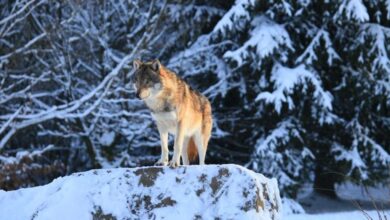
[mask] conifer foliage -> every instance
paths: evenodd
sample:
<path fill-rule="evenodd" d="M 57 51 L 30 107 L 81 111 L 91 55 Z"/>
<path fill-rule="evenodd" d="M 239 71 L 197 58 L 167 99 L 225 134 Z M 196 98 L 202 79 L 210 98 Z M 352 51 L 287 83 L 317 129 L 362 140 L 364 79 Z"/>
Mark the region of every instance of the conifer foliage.
<path fill-rule="evenodd" d="M 390 83 L 389 42 L 389 2 L 338 1 L 334 2 L 312 1 L 263 1 L 237 0 L 217 23 L 212 31 L 203 35 L 186 51 L 174 58 L 189 64 L 181 66 L 188 75 L 197 74 L 202 69 L 201 76 L 216 82 L 207 91 L 214 101 L 214 105 L 217 110 L 217 137 L 222 148 L 230 146 L 232 151 L 242 151 L 243 145 L 249 146 L 246 152 L 250 155 L 246 164 L 254 170 L 277 177 L 285 195 L 294 197 L 297 190 L 303 183 L 314 184 L 315 188 L 328 190 L 333 188 L 334 183 L 348 179 L 359 182 L 372 183 L 389 178 L 390 158 L 389 118 Z M 244 144 L 229 145 L 238 134 Z M 185 56 L 190 52 L 199 51 L 197 56 Z M 188 66 L 192 67 L 192 71 L 188 71 Z"/>

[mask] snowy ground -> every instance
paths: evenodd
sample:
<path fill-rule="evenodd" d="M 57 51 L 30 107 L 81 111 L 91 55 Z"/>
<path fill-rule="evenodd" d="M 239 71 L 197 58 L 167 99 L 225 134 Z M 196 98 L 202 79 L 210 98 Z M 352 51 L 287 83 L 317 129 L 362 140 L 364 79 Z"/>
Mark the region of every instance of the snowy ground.
<path fill-rule="evenodd" d="M 365 220 L 369 219 L 376 220 L 385 220 L 386 218 L 383 218 L 384 214 L 386 215 L 388 220 L 389 218 L 390 220 L 390 210 L 386 210 L 385 213 L 381 213 L 382 218 L 379 218 L 377 212 L 375 211 L 367 211 L 367 214 L 372 218 L 366 218 L 362 212 L 361 211 L 339 212 L 332 213 L 314 214 L 306 214 L 288 215 L 283 217 L 283 220 Z"/>
<path fill-rule="evenodd" d="M 322 213 L 337 212 L 343 212 L 354 211 L 358 209 L 357 201 L 361 207 L 365 210 L 375 210 L 373 203 L 369 200 L 362 198 L 357 199 L 353 198 L 349 199 L 351 197 L 349 196 L 346 198 L 340 197 L 340 199 L 335 199 L 320 195 L 317 193 L 312 193 L 311 195 L 299 201 L 307 213 L 312 214 Z M 388 200 L 386 201 L 376 200 L 375 204 L 379 207 L 384 207 L 384 209 L 390 209 L 390 201 Z M 355 194 L 353 197 L 357 197 Z M 385 192 L 387 191 L 382 191 Z"/>
<path fill-rule="evenodd" d="M 339 198 L 337 199 L 327 197 L 314 192 L 312 190 L 302 193 L 299 201 L 305 210 L 307 214 L 284 214 L 283 220 L 364 220 L 368 219 L 377 220 L 390 220 L 390 188 L 385 185 L 380 185 L 373 187 L 364 187 L 347 182 L 336 186 L 336 193 Z M 373 206 L 371 199 L 376 200 L 375 205 L 381 210 L 380 217 Z M 358 201 L 363 210 L 365 210 L 366 214 L 359 210 L 356 201 Z"/>

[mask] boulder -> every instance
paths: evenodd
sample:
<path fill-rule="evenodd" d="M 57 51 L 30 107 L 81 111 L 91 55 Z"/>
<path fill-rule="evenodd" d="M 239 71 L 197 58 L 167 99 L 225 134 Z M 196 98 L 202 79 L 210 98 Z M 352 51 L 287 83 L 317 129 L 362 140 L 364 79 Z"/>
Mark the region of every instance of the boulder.
<path fill-rule="evenodd" d="M 276 180 L 267 178 L 259 174 L 237 165 L 207 165 L 203 166 L 194 165 L 190 166 L 182 166 L 173 169 L 168 167 L 147 167 L 133 168 L 101 169 L 78 173 L 69 176 L 58 178 L 49 184 L 42 186 L 11 191 L 0 191 L 0 219 L 24 220 L 30 219 L 157 219 L 252 219 L 275 220 L 280 218 L 281 202 Z"/>

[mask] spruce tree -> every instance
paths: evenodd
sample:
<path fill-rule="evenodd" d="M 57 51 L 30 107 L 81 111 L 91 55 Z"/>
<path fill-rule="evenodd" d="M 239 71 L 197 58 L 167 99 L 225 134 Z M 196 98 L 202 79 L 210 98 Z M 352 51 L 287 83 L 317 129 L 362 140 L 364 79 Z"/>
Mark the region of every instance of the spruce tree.
<path fill-rule="evenodd" d="M 334 183 L 348 180 L 367 183 L 376 183 L 388 179 L 390 159 L 389 154 L 390 139 L 385 135 L 389 133 L 389 46 L 389 2 L 340 1 L 334 2 L 312 1 L 263 1 L 237 0 L 209 33 L 203 34 L 190 48 L 173 58 L 182 60 L 188 76 L 196 75 L 214 84 L 204 93 L 212 99 L 216 110 L 215 151 L 212 155 L 226 161 L 226 155 L 232 155 L 229 160 L 241 161 L 249 167 L 255 170 L 278 178 L 283 195 L 295 197 L 299 187 L 306 183 L 311 184 L 317 191 L 334 196 Z M 185 56 L 191 52 L 192 56 Z M 225 147 L 230 148 L 224 152 Z"/>

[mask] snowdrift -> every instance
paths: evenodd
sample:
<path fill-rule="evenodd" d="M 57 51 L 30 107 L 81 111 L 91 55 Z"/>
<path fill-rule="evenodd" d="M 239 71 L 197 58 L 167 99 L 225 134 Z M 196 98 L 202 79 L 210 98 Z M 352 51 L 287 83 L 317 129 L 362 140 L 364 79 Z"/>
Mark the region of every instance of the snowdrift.
<path fill-rule="evenodd" d="M 131 169 L 126 168 L 93 170 L 59 178 L 47 185 L 38 187 L 22 189 L 8 192 L 0 190 L 0 219 L 14 220 L 37 219 L 157 219 L 252 219 L 273 220 L 280 219 L 281 205 L 276 179 L 270 179 L 237 165 L 213 165 L 199 166 L 183 166 L 174 169 L 167 167 L 143 167 Z"/>

